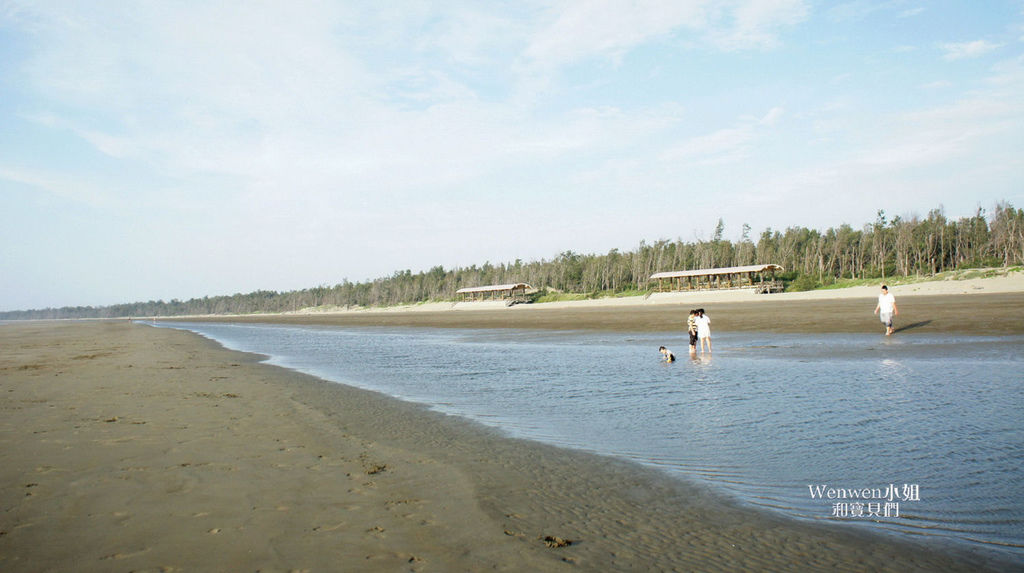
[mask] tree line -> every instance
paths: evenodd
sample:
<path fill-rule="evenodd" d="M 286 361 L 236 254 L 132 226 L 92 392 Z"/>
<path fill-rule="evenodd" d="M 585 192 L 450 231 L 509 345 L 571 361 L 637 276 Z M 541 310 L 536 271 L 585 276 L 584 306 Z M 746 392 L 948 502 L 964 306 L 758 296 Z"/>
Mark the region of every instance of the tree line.
<path fill-rule="evenodd" d="M 720 219 L 712 237 L 706 240 L 641 242 L 635 250 L 622 252 L 616 248 L 605 254 L 582 254 L 566 250 L 550 260 L 476 265 L 448 270 L 439 265 L 421 273 L 404 270 L 375 280 L 355 283 L 349 281 L 288 292 L 263 291 L 186 300 L 154 301 L 102 306 L 0 312 L 0 319 L 107 318 L 133 316 L 174 316 L 204 314 L 241 314 L 286 312 L 321 306 L 352 308 L 456 300 L 456 291 L 463 287 L 525 282 L 546 292 L 570 292 L 596 296 L 646 292 L 655 286 L 648 281 L 655 272 L 773 263 L 787 269 L 780 277 L 789 289 L 809 289 L 841 279 L 876 278 L 933 274 L 954 269 L 1024 265 L 1024 210 L 1001 201 L 990 214 L 980 207 L 972 216 L 948 219 L 941 208 L 931 210 L 926 217 L 890 217 L 880 210 L 875 221 L 856 229 L 846 223 L 823 231 L 794 226 L 783 230 L 765 229 L 755 240 L 746 224 L 738 241 L 723 239 L 725 224 Z"/>

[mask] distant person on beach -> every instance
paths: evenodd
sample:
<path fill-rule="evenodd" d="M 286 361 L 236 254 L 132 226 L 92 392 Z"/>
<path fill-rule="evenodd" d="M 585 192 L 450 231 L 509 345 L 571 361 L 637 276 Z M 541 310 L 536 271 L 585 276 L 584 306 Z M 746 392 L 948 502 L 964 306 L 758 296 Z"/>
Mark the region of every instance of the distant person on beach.
<path fill-rule="evenodd" d="M 697 312 L 695 309 L 690 309 L 687 321 L 687 329 L 689 337 L 689 350 L 690 354 L 694 354 L 696 351 L 696 346 L 698 338 L 697 335 L 697 328 L 696 324 Z"/>
<path fill-rule="evenodd" d="M 676 360 L 675 355 L 668 349 L 664 346 L 659 347 L 659 351 L 662 355 L 662 359 L 664 362 L 671 363 Z"/>
<path fill-rule="evenodd" d="M 698 309 L 695 321 L 697 329 L 697 336 L 700 342 L 701 350 L 702 354 L 705 350 L 705 346 L 708 353 L 711 353 L 711 340 L 710 319 L 705 313 L 704 309 Z"/>
<path fill-rule="evenodd" d="M 886 336 L 894 334 L 893 321 L 893 317 L 898 316 L 898 309 L 895 300 L 894 295 L 889 292 L 886 285 L 882 285 L 881 292 L 878 297 L 878 302 L 874 310 L 874 314 L 878 314 L 881 322 L 886 326 Z"/>

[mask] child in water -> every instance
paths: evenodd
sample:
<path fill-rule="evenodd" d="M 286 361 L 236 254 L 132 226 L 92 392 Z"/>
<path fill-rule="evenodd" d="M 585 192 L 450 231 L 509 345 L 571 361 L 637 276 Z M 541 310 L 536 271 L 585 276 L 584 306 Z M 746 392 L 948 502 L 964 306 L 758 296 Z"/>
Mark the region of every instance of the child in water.
<path fill-rule="evenodd" d="M 658 349 L 662 355 L 662 361 L 669 363 L 674 362 L 676 359 L 674 355 L 670 350 L 663 346 Z"/>

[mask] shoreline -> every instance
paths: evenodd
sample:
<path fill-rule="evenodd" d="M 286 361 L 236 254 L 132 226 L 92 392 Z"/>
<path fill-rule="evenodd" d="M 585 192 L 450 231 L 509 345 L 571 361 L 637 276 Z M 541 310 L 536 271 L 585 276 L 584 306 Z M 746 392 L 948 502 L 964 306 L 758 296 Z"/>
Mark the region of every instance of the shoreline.
<path fill-rule="evenodd" d="M 872 313 L 878 293 L 877 285 L 789 293 L 755 294 L 749 289 L 714 291 L 656 293 L 646 296 L 525 304 L 506 307 L 503 302 L 431 303 L 384 308 L 356 309 L 307 309 L 295 312 L 236 315 L 205 315 L 135 318 L 140 321 L 223 322 L 356 326 L 397 326 L 453 328 L 505 328 L 555 330 L 599 330 L 673 332 L 683 329 L 688 309 L 704 307 L 713 320 L 713 331 L 758 331 L 792 333 L 871 333 L 880 331 L 879 319 Z M 900 310 L 895 326 L 898 334 L 902 332 L 952 334 L 999 335 L 1024 335 L 1024 286 L 1024 272 L 1012 272 L 1004 276 L 977 279 L 925 281 L 890 285 Z"/>
<path fill-rule="evenodd" d="M 597 330 L 635 332 L 682 332 L 689 308 L 704 307 L 712 320 L 712 332 L 843 333 L 878 333 L 885 332 L 873 310 L 876 300 L 869 295 L 856 297 L 743 300 L 738 298 L 732 300 L 693 298 L 657 304 L 576 305 L 548 306 L 542 304 L 495 308 L 481 307 L 470 310 L 356 311 L 337 313 L 277 314 L 217 316 L 162 317 L 154 320 L 173 322 L 220 322 L 352 326 L 467 328 L 472 329 L 505 328 L 551 330 Z M 896 334 L 1023 335 L 1024 328 L 1024 291 L 962 295 L 896 295 L 900 313 L 895 322 Z"/>
<path fill-rule="evenodd" d="M 7 324 L 0 328 L 3 408 L 0 476 L 13 486 L 0 494 L 0 563 L 12 570 L 60 569 L 107 570 L 115 563 L 128 569 L 287 568 L 386 570 L 580 570 L 969 570 L 1004 565 L 986 556 L 826 522 L 805 523 L 738 506 L 704 489 L 637 464 L 506 437 L 472 422 L 429 411 L 425 407 L 260 363 L 259 356 L 226 350 L 217 343 L 188 332 L 117 322 Z M 568 547 L 549 547 L 544 537 L 570 540 Z"/>

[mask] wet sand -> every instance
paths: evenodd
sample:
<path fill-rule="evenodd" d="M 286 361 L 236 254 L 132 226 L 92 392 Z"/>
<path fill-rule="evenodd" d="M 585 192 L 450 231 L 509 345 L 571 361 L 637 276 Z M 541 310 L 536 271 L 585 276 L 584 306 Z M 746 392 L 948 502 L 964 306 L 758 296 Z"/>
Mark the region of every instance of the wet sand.
<path fill-rule="evenodd" d="M 929 542 L 905 542 L 839 527 L 828 521 L 801 523 L 733 505 L 706 491 L 633 464 L 500 436 L 497 432 L 411 404 L 259 363 L 256 356 L 230 351 L 191 333 L 118 321 L 7 324 L 0 327 L 0 480 L 0 571 L 187 571 L 191 570 L 370 571 L 976 571 L 1007 566 Z"/>
<path fill-rule="evenodd" d="M 187 320 L 366 326 L 402 326 L 480 328 L 528 328 L 561 330 L 596 329 L 623 331 L 668 332 L 684 330 L 688 309 L 703 307 L 711 318 L 713 331 L 756 331 L 805 333 L 847 332 L 884 333 L 884 328 L 873 313 L 876 299 L 870 294 L 866 296 L 817 299 L 795 299 L 762 294 L 756 301 L 692 297 L 673 303 L 649 304 L 584 304 L 579 306 L 543 304 L 502 307 L 479 303 L 481 310 L 472 310 L 472 303 L 460 307 L 466 310 L 436 310 L 401 312 L 377 311 L 202 317 Z M 986 294 L 901 296 L 898 300 L 899 315 L 894 323 L 898 332 L 990 335 L 1024 334 L 1024 292 Z"/>

